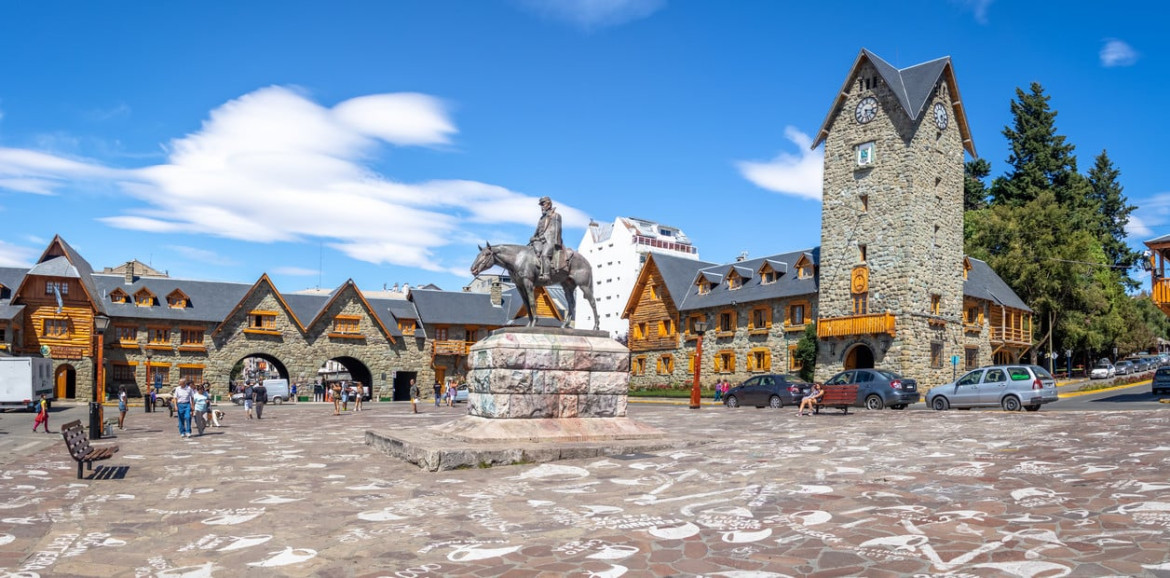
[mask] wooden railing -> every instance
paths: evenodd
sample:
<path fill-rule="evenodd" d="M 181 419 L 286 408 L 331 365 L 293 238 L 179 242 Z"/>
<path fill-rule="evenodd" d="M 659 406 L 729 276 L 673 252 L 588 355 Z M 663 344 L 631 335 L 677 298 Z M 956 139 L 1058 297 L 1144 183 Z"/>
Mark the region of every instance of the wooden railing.
<path fill-rule="evenodd" d="M 817 322 L 817 330 L 818 338 L 841 337 L 886 333 L 892 336 L 896 336 L 896 326 L 894 314 L 889 313 L 881 313 L 877 314 L 858 315 L 830 318 L 820 318 Z"/>
<path fill-rule="evenodd" d="M 1007 343 L 1023 345 L 1029 345 L 1032 343 L 1030 331 L 1021 328 L 1001 327 L 991 327 L 991 341 L 994 343 Z"/>
<path fill-rule="evenodd" d="M 1170 313 L 1170 278 L 1154 278 L 1152 281 L 1152 302 L 1165 312 Z"/>
<path fill-rule="evenodd" d="M 434 355 L 467 355 L 472 342 L 456 340 L 433 341 L 433 348 Z"/>

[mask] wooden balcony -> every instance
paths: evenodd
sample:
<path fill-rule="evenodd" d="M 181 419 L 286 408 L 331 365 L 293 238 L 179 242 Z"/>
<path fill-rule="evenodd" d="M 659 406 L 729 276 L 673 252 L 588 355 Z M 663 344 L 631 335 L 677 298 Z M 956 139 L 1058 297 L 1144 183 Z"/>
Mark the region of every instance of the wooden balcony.
<path fill-rule="evenodd" d="M 1002 327 L 991 327 L 991 342 L 994 344 L 1001 344 L 1018 345 L 1027 346 L 1032 344 L 1031 331 L 1022 328 Z"/>
<path fill-rule="evenodd" d="M 473 342 L 457 340 L 442 340 L 433 342 L 433 355 L 460 355 L 467 356 L 469 349 Z"/>
<path fill-rule="evenodd" d="M 1155 276 L 1152 280 L 1152 299 L 1154 304 L 1166 314 L 1170 316 L 1170 278 L 1161 278 Z"/>
<path fill-rule="evenodd" d="M 817 324 L 817 332 L 818 338 L 858 336 L 857 335 L 889 334 L 891 337 L 896 336 L 896 326 L 894 314 L 888 313 L 880 313 L 878 314 L 856 315 L 831 318 L 819 318 Z"/>

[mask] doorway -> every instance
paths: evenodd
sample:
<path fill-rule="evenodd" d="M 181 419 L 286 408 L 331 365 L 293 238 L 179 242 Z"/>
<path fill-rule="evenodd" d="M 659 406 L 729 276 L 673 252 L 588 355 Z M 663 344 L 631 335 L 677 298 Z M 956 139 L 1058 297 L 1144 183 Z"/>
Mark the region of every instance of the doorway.
<path fill-rule="evenodd" d="M 71 365 L 66 364 L 58 367 L 55 373 L 55 380 L 56 390 L 55 395 L 56 399 L 74 399 L 76 396 L 76 369 Z"/>
<path fill-rule="evenodd" d="M 874 368 L 874 358 L 872 350 L 867 346 L 863 344 L 858 344 L 847 352 L 844 362 L 844 370 L 861 369 Z"/>
<path fill-rule="evenodd" d="M 416 379 L 417 372 L 396 371 L 394 376 L 393 385 L 393 394 L 392 401 L 410 401 L 410 381 Z M 416 384 L 421 388 L 422 384 Z"/>

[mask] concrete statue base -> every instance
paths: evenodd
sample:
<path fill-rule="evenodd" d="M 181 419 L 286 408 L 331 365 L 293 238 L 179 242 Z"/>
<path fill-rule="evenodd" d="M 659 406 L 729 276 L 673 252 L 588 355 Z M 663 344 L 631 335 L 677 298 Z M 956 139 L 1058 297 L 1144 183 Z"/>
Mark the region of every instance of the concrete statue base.
<path fill-rule="evenodd" d="M 630 355 L 626 347 L 610 338 L 606 332 L 524 327 L 500 329 L 470 348 L 468 415 L 430 428 L 366 433 L 366 443 L 431 471 L 643 452 L 691 445 L 699 440 L 667 440 L 661 431 L 626 418 Z"/>

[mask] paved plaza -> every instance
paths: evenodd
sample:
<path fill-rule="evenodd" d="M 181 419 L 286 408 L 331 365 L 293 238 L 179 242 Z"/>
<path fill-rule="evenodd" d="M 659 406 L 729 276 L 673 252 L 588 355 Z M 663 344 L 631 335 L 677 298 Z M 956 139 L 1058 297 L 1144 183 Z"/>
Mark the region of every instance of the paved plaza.
<path fill-rule="evenodd" d="M 114 432 L 122 452 L 97 466 L 95 479 L 80 479 L 57 434 L 54 443 L 0 467 L 0 576 L 726 576 L 1170 576 L 1170 410 L 1039 413 L 887 411 L 796 417 L 793 411 L 631 404 L 630 416 L 678 436 L 700 436 L 710 443 L 664 452 L 431 473 L 384 456 L 363 443 L 365 431 L 438 426 L 467 411 L 423 405 L 416 416 L 405 403 L 381 403 L 336 417 L 326 404 L 269 406 L 262 421 L 244 419 L 242 409 L 229 405 L 223 426 L 191 440 L 181 439 L 168 413 L 130 413 L 127 430 Z M 7 428 L 32 415 L 5 414 L 0 424 Z"/>

